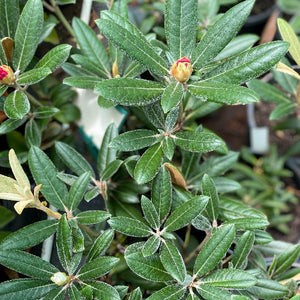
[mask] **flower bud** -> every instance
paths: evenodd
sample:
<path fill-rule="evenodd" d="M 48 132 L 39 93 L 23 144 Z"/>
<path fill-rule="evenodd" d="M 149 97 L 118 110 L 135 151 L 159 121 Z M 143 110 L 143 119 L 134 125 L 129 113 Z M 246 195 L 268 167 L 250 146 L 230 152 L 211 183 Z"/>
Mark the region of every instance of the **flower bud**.
<path fill-rule="evenodd" d="M 5 65 L 1 65 L 0 68 L 0 83 L 7 85 L 12 85 L 15 81 L 15 79 L 13 71 L 9 66 Z"/>
<path fill-rule="evenodd" d="M 185 57 L 184 57 L 180 59 L 174 62 L 174 63 L 172 66 L 170 71 L 172 76 L 182 83 L 186 82 L 190 77 L 193 71 L 191 63 L 189 59 Z"/>
<path fill-rule="evenodd" d="M 51 278 L 51 281 L 58 285 L 59 286 L 66 284 L 69 280 L 70 277 L 65 274 L 67 273 L 61 272 L 56 272 L 56 274 L 55 272 Z"/>

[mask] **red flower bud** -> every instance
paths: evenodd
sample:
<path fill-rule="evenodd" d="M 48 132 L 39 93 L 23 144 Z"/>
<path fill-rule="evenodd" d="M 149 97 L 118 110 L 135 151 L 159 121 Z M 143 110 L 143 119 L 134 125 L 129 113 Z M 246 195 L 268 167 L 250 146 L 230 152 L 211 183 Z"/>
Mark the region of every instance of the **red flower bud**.
<path fill-rule="evenodd" d="M 11 85 L 14 84 L 15 80 L 14 74 L 12 69 L 9 66 L 5 65 L 1 65 L 0 68 L 0 83 L 7 85 Z"/>
<path fill-rule="evenodd" d="M 172 76 L 182 83 L 186 82 L 190 77 L 193 71 L 191 63 L 189 59 L 185 57 L 182 57 L 182 58 L 174 62 L 174 63 L 172 66 L 170 71 Z"/>

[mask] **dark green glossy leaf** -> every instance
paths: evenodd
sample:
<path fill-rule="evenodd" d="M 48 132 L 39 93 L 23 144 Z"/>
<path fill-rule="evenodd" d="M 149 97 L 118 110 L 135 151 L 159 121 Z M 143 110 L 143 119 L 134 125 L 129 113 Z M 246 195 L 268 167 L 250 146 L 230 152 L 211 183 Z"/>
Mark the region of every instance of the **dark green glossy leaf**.
<path fill-rule="evenodd" d="M 115 78 L 113 79 L 105 80 L 99 83 L 95 87 L 95 92 L 117 104 L 129 106 L 140 106 L 149 104 L 154 102 L 162 95 L 165 88 L 162 84 L 157 82 L 139 79 L 125 78 Z"/>
<path fill-rule="evenodd" d="M 59 112 L 59 109 L 55 107 L 49 106 L 45 106 L 41 107 L 38 107 L 34 113 L 34 118 L 39 119 L 49 118 L 53 116 L 58 112 Z"/>
<path fill-rule="evenodd" d="M 41 141 L 41 134 L 38 126 L 34 119 L 30 119 L 29 122 L 26 123 L 25 130 L 25 140 L 28 147 L 29 148 L 32 146 L 40 147 Z"/>
<path fill-rule="evenodd" d="M 202 297 L 207 300 L 213 300 L 218 299 L 227 300 L 231 300 L 232 298 L 231 299 L 232 294 L 227 291 L 223 289 L 219 288 L 206 284 L 202 284 L 197 287 L 197 290 Z"/>
<path fill-rule="evenodd" d="M 195 262 L 194 269 L 194 274 L 197 274 L 198 278 L 203 275 L 215 268 L 215 267 L 220 261 L 223 258 L 234 239 L 235 235 L 235 229 L 233 225 L 229 225 L 225 226 L 218 227 L 218 230 L 214 232 L 210 238 L 203 247 L 197 257 Z"/>
<path fill-rule="evenodd" d="M 141 237 L 146 237 L 150 235 L 151 233 L 151 228 L 149 227 L 145 224 L 135 219 L 130 218 L 121 216 L 119 217 L 115 217 L 111 218 L 108 222 L 111 227 L 116 230 L 122 233 L 130 236 Z"/>
<path fill-rule="evenodd" d="M 143 211 L 145 218 L 151 227 L 155 229 L 159 228 L 160 224 L 159 216 L 154 205 L 153 204 L 146 196 L 142 195 L 141 202 L 142 211 Z"/>
<path fill-rule="evenodd" d="M 135 179 L 139 184 L 146 183 L 153 179 L 159 170 L 162 161 L 163 155 L 162 150 L 161 143 L 157 143 L 146 150 L 138 161 L 135 168 L 134 173 L 134 177 Z"/>
<path fill-rule="evenodd" d="M 14 40 L 15 33 L 17 26 L 19 18 L 19 1 L 17 0 L 2 0 L 0 4 L 0 34 L 1 38 L 5 37 L 9 37 Z"/>
<path fill-rule="evenodd" d="M 27 97 L 22 91 L 18 90 L 17 90 L 12 93 L 10 93 L 6 99 L 4 107 L 5 112 L 8 117 L 14 119 L 21 119 L 28 113 L 30 109 L 30 105 L 29 101 Z"/>
<path fill-rule="evenodd" d="M 43 8 L 41 0 L 28 0 L 24 8 L 23 9 L 18 23 L 14 40 L 14 44 L 15 46 L 13 56 L 13 63 L 15 70 L 19 70 L 24 71 L 32 59 L 37 48 L 42 31 L 43 27 Z"/>
<path fill-rule="evenodd" d="M 182 84 L 181 83 L 177 81 L 173 81 L 172 83 L 167 86 L 162 95 L 161 101 L 161 105 L 165 113 L 167 112 L 174 107 L 180 102 L 182 98 L 184 93 L 184 89 Z"/>
<path fill-rule="evenodd" d="M 108 213 L 104 211 L 98 210 L 88 210 L 90 211 L 85 211 L 78 214 L 76 216 L 77 221 L 82 224 L 94 224 L 102 222 L 108 219 L 111 215 Z"/>
<path fill-rule="evenodd" d="M 209 200 L 206 209 L 208 215 L 211 220 L 216 221 L 218 217 L 219 211 L 219 198 L 216 189 L 215 185 L 212 179 L 209 175 L 205 174 L 202 179 L 202 185 L 203 195 L 209 196 Z"/>
<path fill-rule="evenodd" d="M 145 279 L 157 282 L 172 280 L 172 277 L 168 273 L 163 267 L 160 261 L 158 254 L 154 254 L 148 257 L 144 257 L 141 250 L 144 244 L 145 243 L 136 243 L 128 246 L 125 252 L 125 259 L 130 269 L 139 276 Z"/>
<path fill-rule="evenodd" d="M 107 180 L 113 176 L 119 169 L 123 163 L 123 161 L 121 160 L 115 160 L 108 164 L 106 168 L 103 173 L 102 178 L 102 180 Z"/>
<path fill-rule="evenodd" d="M 155 253 L 158 249 L 160 245 L 161 239 L 160 241 L 160 237 L 156 235 L 152 235 L 144 244 L 142 248 L 142 253 L 144 257 L 150 256 Z"/>
<path fill-rule="evenodd" d="M 132 291 L 128 300 L 142 300 L 142 293 L 140 289 L 140 287 L 137 288 Z"/>
<path fill-rule="evenodd" d="M 184 295 L 186 291 L 186 287 L 182 287 L 181 285 L 170 285 L 166 287 L 165 287 L 158 291 L 153 294 L 149 297 L 146 299 L 153 300 L 159 300 L 163 299 L 174 300 L 181 300 Z"/>
<path fill-rule="evenodd" d="M 46 200 L 57 208 L 63 210 L 67 201 L 67 189 L 64 183 L 60 181 L 57 177 L 57 171 L 54 165 L 48 157 L 43 151 L 36 147 L 32 146 L 29 152 L 28 159 L 30 169 L 36 184 L 42 184 L 41 191 Z"/>
<path fill-rule="evenodd" d="M 195 47 L 196 43 L 197 14 L 197 1 L 195 0 L 181 1 L 183 0 L 166 0 L 165 23 L 165 30 L 167 42 L 170 52 L 173 57 L 174 61 L 179 59 L 183 57 L 190 57 L 190 54 Z"/>
<path fill-rule="evenodd" d="M 187 274 L 186 273 L 186 268 L 182 257 L 179 251 L 173 243 L 167 240 L 166 240 L 162 243 L 162 247 L 160 253 L 160 258 L 162 263 L 164 267 L 169 273 L 173 278 L 179 282 L 183 282 L 184 281 Z"/>
<path fill-rule="evenodd" d="M 198 69 L 205 65 L 218 55 L 221 50 L 227 45 L 238 32 L 242 26 L 249 14 L 255 1 L 251 0 L 247 0 L 249 1 L 244 1 L 238 5 L 235 6 L 226 12 L 208 31 L 201 40 L 197 46 L 192 53 L 192 60 L 193 68 Z"/>
<path fill-rule="evenodd" d="M 37 68 L 33 69 L 21 74 L 18 78 L 17 80 L 17 84 L 22 85 L 31 85 L 36 83 L 42 80 L 50 74 L 51 74 L 51 72 L 50 68 L 46 67 L 39 67 L 41 68 Z"/>
<path fill-rule="evenodd" d="M 86 172 L 90 172 L 91 176 L 96 177 L 92 168 L 85 158 L 78 152 L 73 148 L 67 144 L 62 142 L 56 142 L 55 147 L 55 149 L 58 155 L 67 166 L 78 175 L 80 175 Z"/>
<path fill-rule="evenodd" d="M 156 142 L 157 140 L 157 134 L 155 131 L 144 129 L 140 129 L 136 130 L 130 131 L 124 133 L 113 139 L 113 140 L 109 145 L 110 148 L 119 149 L 117 150 L 124 151 L 132 151 L 141 149 L 150 146 Z"/>
<path fill-rule="evenodd" d="M 99 281 L 89 281 L 85 283 L 85 285 L 91 288 L 93 292 L 94 297 L 98 298 L 96 299 L 107 300 L 120 300 L 120 297 L 116 289 L 110 285 L 106 283 Z"/>
<path fill-rule="evenodd" d="M 91 261 L 87 263 L 78 271 L 77 275 L 80 279 L 81 280 L 85 280 L 97 278 L 102 276 L 107 273 L 118 263 L 119 259 L 119 258 L 114 257 L 110 257 L 106 256 L 108 257 L 101 257 L 94 259 Z"/>
<path fill-rule="evenodd" d="M 265 217 L 258 218 L 252 217 L 248 217 L 250 218 L 235 218 L 229 221 L 226 221 L 225 224 L 234 224 L 237 230 L 238 229 L 245 230 L 262 229 L 266 227 L 270 224 L 267 219 L 263 218 Z"/>

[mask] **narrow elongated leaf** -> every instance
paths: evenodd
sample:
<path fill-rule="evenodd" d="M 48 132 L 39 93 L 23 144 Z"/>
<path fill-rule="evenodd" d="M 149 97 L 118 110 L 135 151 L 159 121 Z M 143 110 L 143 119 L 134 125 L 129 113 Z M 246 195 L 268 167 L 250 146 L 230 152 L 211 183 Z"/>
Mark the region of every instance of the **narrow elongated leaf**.
<path fill-rule="evenodd" d="M 159 228 L 160 224 L 159 216 L 153 204 L 147 197 L 143 195 L 141 199 L 141 206 L 145 217 L 151 227 L 156 229 Z"/>
<path fill-rule="evenodd" d="M 184 92 L 183 85 L 177 81 L 176 82 L 174 81 L 165 89 L 162 95 L 161 101 L 161 105 L 165 113 L 167 112 L 178 104 L 181 100 L 183 96 Z"/>
<path fill-rule="evenodd" d="M 251 217 L 249 218 L 235 218 L 229 221 L 225 222 L 225 224 L 234 224 L 237 230 L 238 229 L 245 230 L 262 229 L 268 226 L 269 224 L 268 220 L 263 217 L 259 218 Z"/>
<path fill-rule="evenodd" d="M 18 90 L 17 90 L 12 93 L 10 93 L 6 99 L 4 107 L 4 110 L 6 114 L 9 118 L 16 119 L 21 119 L 28 113 L 30 109 L 30 105 L 29 101 L 27 97 L 22 91 Z"/>
<path fill-rule="evenodd" d="M 87 263 L 79 270 L 77 274 L 78 276 L 81 280 L 85 280 L 97 278 L 102 276 L 107 273 L 118 263 L 119 259 L 119 258 L 114 257 L 110 257 L 106 256 L 108 257 L 101 257 L 94 259 L 91 261 Z"/>
<path fill-rule="evenodd" d="M 177 133 L 174 139 L 176 145 L 180 147 L 185 150 L 193 152 L 209 152 L 215 150 L 224 145 L 224 142 L 214 134 L 209 132 L 203 132 L 187 131 L 183 131 Z"/>
<path fill-rule="evenodd" d="M 117 290 L 115 288 L 108 284 L 100 281 L 89 281 L 85 283 L 85 285 L 91 288 L 93 292 L 93 296 L 99 299 L 104 300 L 120 300 L 120 297 Z"/>
<path fill-rule="evenodd" d="M 50 291 L 47 295 L 42 298 L 44 300 L 64 300 L 65 298 L 66 290 L 61 286 L 62 287 L 58 287 Z"/>
<path fill-rule="evenodd" d="M 182 257 L 179 251 L 175 245 L 171 242 L 167 240 L 166 239 L 162 245 L 162 247 L 160 253 L 160 258 L 162 263 L 164 267 L 174 279 L 181 283 L 184 281 L 187 274 L 186 272 L 186 268 Z"/>
<path fill-rule="evenodd" d="M 5 93 L 8 88 L 8 86 L 6 85 L 0 85 L 0 97 Z"/>
<path fill-rule="evenodd" d="M 227 300 L 231 300 L 232 298 L 232 294 L 227 291 L 223 289 L 218 288 L 210 285 L 204 284 L 202 284 L 197 287 L 197 290 L 202 297 L 207 300 L 213 300 L 218 299 Z"/>
<path fill-rule="evenodd" d="M 36 66 L 36 68 L 40 68 L 45 67 L 49 68 L 52 72 L 61 66 L 67 59 L 69 55 L 71 48 L 71 46 L 67 44 L 62 44 L 57 46 L 52 49 L 40 60 Z"/>
<path fill-rule="evenodd" d="M 254 243 L 255 236 L 254 232 L 250 231 L 246 231 L 241 237 L 238 241 L 234 249 L 233 254 L 232 263 L 235 268 L 240 268 L 243 264 L 243 263 L 247 258 L 251 250 Z"/>
<path fill-rule="evenodd" d="M 28 147 L 29 148 L 32 146 L 40 147 L 41 141 L 41 133 L 37 124 L 35 120 L 34 119 L 30 119 L 30 121 L 26 123 L 25 130 L 25 140 Z"/>
<path fill-rule="evenodd" d="M 289 51 L 291 55 L 297 64 L 298 65 L 300 65 L 300 43 L 298 38 L 296 34 L 290 24 L 280 17 L 277 21 L 278 27 L 281 35 L 284 41 L 286 41 L 290 43 Z"/>
<path fill-rule="evenodd" d="M 8 280 L 0 283 L 0 298 L 4 300 L 18 299 L 29 300 L 41 299 L 43 296 L 53 289 L 57 287 L 57 285 L 53 283 L 46 282 L 38 279 L 33 279 L 25 278 L 27 279 L 22 279 Z"/>
<path fill-rule="evenodd" d="M 156 292 L 146 299 L 153 300 L 159 300 L 163 299 L 174 300 L 181 300 L 184 295 L 186 291 L 186 287 L 183 287 L 179 285 L 169 285 Z"/>
<path fill-rule="evenodd" d="M 282 118 L 293 112 L 296 109 L 297 105 L 296 103 L 291 102 L 289 103 L 283 103 L 276 107 L 272 112 L 269 117 L 270 120 L 274 120 Z"/>
<path fill-rule="evenodd" d="M 141 237 L 145 237 L 149 236 L 151 232 L 151 228 L 147 226 L 147 225 L 135 219 L 130 218 L 121 216 L 122 217 L 115 217 L 111 218 L 108 222 L 111 227 L 116 230 L 120 232 L 130 236 Z"/>
<path fill-rule="evenodd" d="M 82 294 L 81 294 L 77 288 L 74 284 L 73 284 L 68 287 L 68 295 L 70 300 L 82 300 L 84 299 Z"/>
<path fill-rule="evenodd" d="M 36 83 L 42 80 L 48 75 L 52 72 L 51 71 L 50 68 L 46 67 L 39 67 L 41 68 L 36 68 L 23 73 L 18 77 L 17 82 L 20 85 L 31 85 Z"/>
<path fill-rule="evenodd" d="M 280 104 L 283 103 L 290 103 L 290 98 L 276 87 L 270 84 L 257 79 L 254 79 L 248 82 L 247 81 L 247 86 L 258 94 L 263 100 Z"/>
<path fill-rule="evenodd" d="M 97 84 L 94 91 L 102 96 L 109 99 L 115 103 L 123 105 L 132 106 L 146 105 L 154 102 L 161 96 L 165 88 L 164 85 L 157 82 L 139 79 L 125 78 L 116 78 L 112 79 L 106 80 Z"/>
<path fill-rule="evenodd" d="M 248 291 L 252 294 L 261 299 L 274 299 L 282 298 L 288 294 L 288 289 L 286 286 L 282 285 L 276 281 L 265 279 L 258 279 L 258 281 L 255 286 L 249 288 Z"/>
<path fill-rule="evenodd" d="M 96 85 L 100 83 L 102 80 L 102 79 L 96 76 L 78 76 L 74 77 L 68 77 L 63 80 L 63 83 L 70 86 L 85 89 L 94 89 Z"/>
<path fill-rule="evenodd" d="M 14 130 L 20 126 L 24 124 L 27 119 L 27 117 L 26 116 L 21 119 L 8 119 L 1 123 L 0 126 L 0 134 L 5 134 L 10 132 Z"/>
<path fill-rule="evenodd" d="M 221 226 L 217 231 L 213 233 L 211 237 L 203 247 L 196 259 L 194 267 L 194 274 L 197 274 L 198 278 L 203 275 L 212 270 L 220 261 L 224 256 L 233 241 L 235 234 L 235 229 L 233 225 L 228 225 L 226 226 Z"/>
<path fill-rule="evenodd" d="M 72 24 L 75 34 L 76 39 L 79 45 L 81 51 L 84 55 L 92 60 L 103 71 L 107 78 L 111 78 L 110 71 L 110 66 L 107 54 L 105 49 L 102 43 L 97 36 L 90 27 L 78 18 L 73 18 Z"/>
<path fill-rule="evenodd" d="M 115 174 L 119 169 L 123 163 L 123 161 L 121 160 L 115 160 L 108 164 L 108 165 L 104 171 L 102 176 L 102 180 L 107 180 Z"/>
<path fill-rule="evenodd" d="M 114 17 L 113 21 L 108 20 L 107 16 L 111 16 L 113 14 L 106 11 L 101 13 L 101 18 L 95 21 L 96 23 L 105 36 L 109 39 L 110 42 L 125 52 L 131 58 L 146 66 L 149 70 L 162 75 L 167 75 L 169 70 L 165 62 L 155 51 L 148 41 L 140 34 L 136 34 L 136 30 L 131 23 L 129 23 L 126 19 L 121 17 L 114 13 Z M 123 26 L 118 25 L 122 21 Z"/>
<path fill-rule="evenodd" d="M 144 243 L 140 242 L 141 243 L 136 243 L 131 245 L 126 248 L 125 255 L 125 259 L 130 269 L 139 276 L 145 279 L 157 282 L 172 280 L 172 277 L 168 273 L 163 267 L 157 253 L 147 257 L 144 257 L 141 251 Z"/>
<path fill-rule="evenodd" d="M 203 282 L 210 285 L 218 287 L 226 288 L 239 289 L 243 289 L 248 288 L 255 285 L 257 281 L 257 279 L 252 275 L 251 274 L 241 270 L 234 270 L 225 269 L 221 270 L 217 270 L 201 279 L 201 282 Z"/>
<path fill-rule="evenodd" d="M 112 230 L 106 230 L 100 235 L 98 237 L 94 242 L 88 254 L 87 260 L 88 262 L 91 261 L 96 258 L 104 252 L 109 246 L 113 239 L 114 235 L 114 231 Z"/>
<path fill-rule="evenodd" d="M 140 289 L 140 287 L 137 288 L 132 291 L 128 300 L 142 300 L 142 293 Z"/>
<path fill-rule="evenodd" d="M 139 184 L 146 183 L 153 179 L 159 170 L 162 161 L 163 155 L 162 150 L 161 143 L 157 143 L 146 150 L 137 163 L 134 172 L 134 177 L 135 179 Z"/>
<path fill-rule="evenodd" d="M 83 198 L 84 195 L 87 189 L 88 185 L 90 181 L 90 172 L 85 172 L 80 175 L 72 185 L 69 192 L 67 202 L 67 206 L 71 212 L 72 211 L 75 210 Z"/>
<path fill-rule="evenodd" d="M 192 60 L 193 68 L 198 69 L 206 64 L 219 54 L 219 53 L 232 39 L 236 35 L 250 13 L 254 2 L 253 0 L 248 0 L 241 3 L 235 6 L 226 12 L 207 32 L 194 50 L 192 54 Z"/>
<path fill-rule="evenodd" d="M 200 195 L 201 196 L 196 196 L 191 199 L 183 204 L 174 211 L 173 212 L 168 218 L 164 226 L 164 229 L 168 231 L 168 232 L 177 230 L 185 226 L 193 220 L 206 206 L 208 202 L 208 197 Z"/>
<path fill-rule="evenodd" d="M 44 106 L 42 107 L 38 107 L 36 111 L 34 113 L 34 118 L 39 119 L 49 118 L 56 114 L 59 110 L 58 108 L 49 106 Z"/>
<path fill-rule="evenodd" d="M 118 131 L 116 126 L 115 123 L 111 123 L 107 128 L 104 135 L 100 149 L 98 154 L 97 163 L 97 169 L 100 176 L 101 177 L 107 165 L 111 162 L 116 159 L 116 150 L 114 149 L 109 148 L 109 145 L 112 140 L 118 135 Z"/>
<path fill-rule="evenodd" d="M 59 222 L 57 234 L 57 238 L 56 243 L 57 241 L 57 251 L 59 258 L 60 262 L 65 269 L 69 271 L 69 265 L 71 261 L 72 242 L 71 229 L 70 229 L 65 213 L 61 218 Z"/>
<path fill-rule="evenodd" d="M 22 228 L 12 233 L 8 236 L 1 242 L 0 247 L 3 250 L 14 249 L 23 250 L 34 246 L 40 243 L 50 236 L 56 232 L 58 221 L 56 220 L 43 220 L 29 225 Z"/>
<path fill-rule="evenodd" d="M 32 59 L 38 45 L 40 36 L 42 32 L 43 26 L 43 8 L 41 0 L 28 0 L 25 6 L 22 11 L 17 27 L 14 42 L 15 40 L 15 46 L 13 56 L 13 63 L 15 70 L 19 70 L 24 71 Z"/>
<path fill-rule="evenodd" d="M 92 210 L 88 211 L 85 211 L 78 214 L 77 214 L 76 218 L 79 223 L 84 224 L 94 224 L 102 222 L 109 218 L 111 215 L 108 213 L 104 211 L 98 210 Z"/>
<path fill-rule="evenodd" d="M 154 205 L 161 221 L 163 221 L 168 214 L 170 210 L 171 205 L 172 193 L 172 187 L 170 175 L 168 171 L 165 166 L 161 166 L 160 170 L 154 180 L 153 180 L 151 193 L 153 205 Z"/>
<path fill-rule="evenodd" d="M 119 149 L 117 150 L 124 151 L 132 151 L 141 149 L 150 146 L 157 141 L 157 134 L 155 131 L 144 129 L 139 129 L 137 130 L 129 131 L 124 133 L 113 139 L 113 140 L 109 145 L 110 148 Z"/>
<path fill-rule="evenodd" d="M 1 0 L 0 13 L 0 36 L 3 37 L 9 37 L 13 39 L 14 38 L 19 18 L 19 1 L 17 0 L 3 0 L 2 2 Z"/>
<path fill-rule="evenodd" d="M 151 255 L 155 253 L 158 249 L 160 245 L 160 237 L 156 235 L 153 235 L 145 242 L 143 247 L 142 248 L 142 253 L 144 257 L 150 256 Z"/>
<path fill-rule="evenodd" d="M 163 153 L 167 159 L 172 160 L 175 150 L 175 144 L 173 139 L 168 137 L 165 137 L 163 141 L 162 146 Z"/>
<path fill-rule="evenodd" d="M 48 157 L 43 151 L 36 147 L 32 146 L 29 152 L 28 159 L 30 169 L 34 179 L 37 185 L 42 183 L 41 192 L 46 199 L 46 200 L 57 208 L 63 210 L 67 201 L 67 189 L 64 183 L 60 181 L 57 177 L 57 171 L 54 165 Z"/>
<path fill-rule="evenodd" d="M 169 0 L 166 1 L 165 22 L 165 30 L 167 42 L 170 52 L 173 57 L 174 61 L 184 57 L 182 56 L 189 57 L 191 52 L 195 47 L 196 41 L 197 15 L 197 0 L 190 0 L 186 1 L 182 0 Z"/>
<path fill-rule="evenodd" d="M 234 85 L 230 84 L 226 84 L 205 82 L 199 82 L 188 86 L 189 91 L 195 96 L 199 98 L 203 101 L 207 100 L 228 105 L 241 104 L 246 104 L 260 101 L 258 95 L 254 92 L 244 87 Z"/>
<path fill-rule="evenodd" d="M 161 106 L 159 102 L 155 102 L 155 103 L 141 107 L 142 110 L 146 117 L 154 127 L 159 128 L 164 128 L 164 113 Z"/>
<path fill-rule="evenodd" d="M 214 183 L 216 187 L 217 192 L 221 194 L 230 192 L 235 191 L 241 188 L 241 186 L 237 181 L 224 177 L 215 177 L 214 179 Z"/>
<path fill-rule="evenodd" d="M 211 220 L 216 221 L 218 217 L 219 209 L 219 198 L 216 189 L 215 185 L 212 179 L 209 175 L 205 174 L 202 179 L 202 185 L 203 195 L 209 196 L 209 200 L 206 209 L 208 215 Z"/>
<path fill-rule="evenodd" d="M 71 170 L 75 172 L 75 174 L 80 175 L 86 172 L 90 172 L 91 176 L 95 178 L 95 174 L 92 168 L 85 158 L 73 148 L 67 144 L 62 142 L 56 142 L 55 147 L 57 153 L 62 160 Z"/>
<path fill-rule="evenodd" d="M 55 273 L 60 271 L 56 267 L 49 263 L 43 260 L 37 256 L 31 254 L 20 250 L 14 250 L 11 249 L 7 250 L 0 250 L 0 263 L 8 268 L 9 268 L 27 276 L 35 277 L 40 279 L 49 281 L 50 277 Z"/>
<path fill-rule="evenodd" d="M 289 45 L 285 42 L 278 41 L 276 42 L 268 43 L 261 45 L 249 50 L 243 52 L 227 60 L 211 70 L 205 74 L 201 80 L 208 82 L 235 84 L 240 84 L 248 81 L 261 75 L 267 71 L 279 61 L 284 55 L 287 51 Z"/>

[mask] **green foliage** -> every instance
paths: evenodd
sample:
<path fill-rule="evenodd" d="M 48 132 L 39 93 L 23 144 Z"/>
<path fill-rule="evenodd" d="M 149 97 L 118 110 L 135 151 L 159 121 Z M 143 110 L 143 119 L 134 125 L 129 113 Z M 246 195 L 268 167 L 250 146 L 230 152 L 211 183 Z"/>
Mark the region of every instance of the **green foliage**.
<path fill-rule="evenodd" d="M 281 248 L 265 230 L 269 223 L 264 213 L 234 198 L 246 187 L 255 185 L 263 196 L 269 182 L 277 184 L 278 177 L 289 175 L 283 168 L 284 159 L 273 155 L 259 166 L 269 175 L 265 178 L 237 164 L 238 153 L 229 150 L 222 139 L 201 125 L 199 118 L 224 105 L 246 104 L 258 101 L 258 94 L 240 84 L 256 85 L 269 98 L 275 97 L 278 103 L 283 104 L 274 115 L 280 116 L 294 108 L 284 94 L 272 89 L 267 91 L 253 79 L 267 71 L 282 59 L 289 46 L 287 42 L 275 42 L 251 48 L 257 39 L 254 35 L 236 36 L 250 13 L 254 0 L 243 1 L 222 15 L 217 15 L 220 1 L 172 0 L 147 5 L 164 13 L 164 29 L 158 25 L 152 30 L 160 34 L 148 33 L 156 20 L 149 15 L 143 20 L 139 29 L 127 19 L 127 1 L 119 0 L 107 3 L 109 9 L 101 12 L 101 18 L 95 21 L 101 32 L 108 40 L 106 47 L 90 27 L 78 18 L 73 18 L 71 29 L 78 45 L 67 62 L 71 47 L 65 44 L 56 46 L 41 58 L 35 59 L 36 47 L 47 30 L 43 25 L 42 0 L 28 0 L 19 17 L 18 1 L 1 1 L 0 18 L 7 11 L 12 20 L 19 20 L 18 24 L 0 19 L 0 34 L 16 41 L 11 62 L 1 43 L 0 52 L 1 64 L 9 64 L 13 67 L 14 83 L 0 85 L 1 97 L 0 105 L 9 118 L 0 125 L 0 133 L 4 134 L 14 130 L 25 123 L 24 153 L 0 152 L 0 162 L 8 155 L 14 179 L 0 174 L 0 197 L 15 202 L 19 214 L 26 208 L 37 209 L 55 219 L 35 222 L 12 233 L 0 241 L 0 264 L 30 278 L 5 281 L 0 284 L 0 299 L 98 299 L 107 300 L 128 299 L 133 300 L 152 299 L 255 299 L 292 298 L 297 287 L 291 279 L 287 284 L 283 280 L 294 278 L 299 270 L 293 266 L 300 253 L 299 245 Z M 117 105 L 128 106 L 131 114 L 121 134 L 113 122 L 107 127 L 95 162 L 91 162 L 65 139 L 59 142 L 61 123 L 69 123 L 79 118 L 79 112 L 71 102 L 75 94 L 68 86 L 60 84 L 48 75 L 61 66 L 70 76 L 63 81 L 69 86 L 92 89 L 99 95 L 98 103 L 108 106 Z M 51 263 L 24 251 L 42 242 L 55 233 L 58 262 Z M 243 152 L 242 156 L 256 167 L 259 160 Z M 86 203 L 94 199 L 97 209 L 83 209 Z M 263 255 L 271 255 L 275 257 L 269 266 Z M 274 201 L 263 201 L 270 208 L 275 209 Z M 27 148 L 29 169 L 20 167 L 27 159 Z M 56 1 L 56 4 L 70 4 L 72 1 Z M 243 172 L 252 180 L 238 177 Z M 281 78 L 281 82 L 287 83 L 287 78 Z M 56 149 L 48 150 L 54 144 Z"/>

